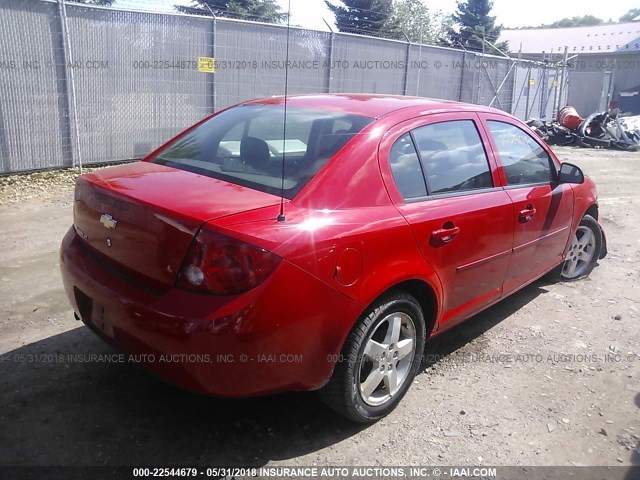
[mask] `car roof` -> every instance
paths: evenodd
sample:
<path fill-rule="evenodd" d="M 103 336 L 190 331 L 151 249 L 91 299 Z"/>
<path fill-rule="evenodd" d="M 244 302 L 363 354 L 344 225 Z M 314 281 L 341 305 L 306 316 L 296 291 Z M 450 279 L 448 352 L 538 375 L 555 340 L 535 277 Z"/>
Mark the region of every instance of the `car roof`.
<path fill-rule="evenodd" d="M 506 114 L 505 112 L 489 107 L 447 100 L 419 97 L 395 95 L 359 94 L 339 93 L 341 94 L 317 94 L 305 95 L 277 96 L 250 101 L 242 105 L 284 105 L 286 97 L 287 106 L 310 108 L 321 110 L 335 110 L 351 114 L 377 118 L 400 110 L 409 108 L 438 111 L 471 111 Z"/>

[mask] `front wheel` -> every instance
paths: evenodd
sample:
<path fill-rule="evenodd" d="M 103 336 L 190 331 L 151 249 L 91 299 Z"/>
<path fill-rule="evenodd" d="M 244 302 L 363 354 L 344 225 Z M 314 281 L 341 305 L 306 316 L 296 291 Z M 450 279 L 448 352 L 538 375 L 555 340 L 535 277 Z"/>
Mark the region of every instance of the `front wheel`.
<path fill-rule="evenodd" d="M 425 326 L 424 317 L 419 304 L 413 296 L 399 292 L 390 295 L 377 302 L 366 312 L 349 335 L 330 381 L 320 392 L 322 398 L 333 410 L 346 417 L 361 423 L 373 422 L 385 416 L 395 408 L 409 388 L 416 374 L 421 362 L 425 338 Z"/>
<path fill-rule="evenodd" d="M 594 218 L 589 215 L 585 215 L 582 219 L 573 237 L 571 246 L 564 261 L 560 275 L 563 280 L 575 280 L 589 275 L 595 266 L 599 257 L 602 245 L 602 233 L 598 223 Z"/>

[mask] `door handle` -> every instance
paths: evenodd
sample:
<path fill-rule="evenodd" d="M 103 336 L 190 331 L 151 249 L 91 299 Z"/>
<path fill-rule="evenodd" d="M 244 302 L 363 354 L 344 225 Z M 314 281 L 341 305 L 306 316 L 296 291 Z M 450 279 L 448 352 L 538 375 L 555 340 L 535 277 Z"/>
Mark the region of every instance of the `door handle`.
<path fill-rule="evenodd" d="M 446 244 L 452 241 L 456 235 L 460 232 L 460 228 L 455 226 L 452 222 L 446 222 L 442 228 L 432 231 L 430 239 L 430 243 L 437 245 L 435 246 Z"/>
<path fill-rule="evenodd" d="M 519 221 L 522 223 L 526 223 L 532 220 L 536 213 L 536 209 L 531 205 L 527 205 L 525 209 L 521 210 L 519 213 Z"/>

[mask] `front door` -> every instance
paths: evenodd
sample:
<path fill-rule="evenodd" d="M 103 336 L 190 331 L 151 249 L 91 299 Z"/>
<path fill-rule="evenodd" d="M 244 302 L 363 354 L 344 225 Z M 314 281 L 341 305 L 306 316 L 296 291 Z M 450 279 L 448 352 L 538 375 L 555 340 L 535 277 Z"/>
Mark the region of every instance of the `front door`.
<path fill-rule="evenodd" d="M 567 184 L 557 184 L 556 179 L 557 174 L 555 164 L 546 150 L 533 136 L 504 117 L 486 116 L 486 121 L 505 186 L 505 190 L 513 202 L 515 227 L 512 258 L 504 288 L 505 295 L 541 275 L 552 268 L 560 262 L 570 234 L 573 211 L 573 189 Z"/>

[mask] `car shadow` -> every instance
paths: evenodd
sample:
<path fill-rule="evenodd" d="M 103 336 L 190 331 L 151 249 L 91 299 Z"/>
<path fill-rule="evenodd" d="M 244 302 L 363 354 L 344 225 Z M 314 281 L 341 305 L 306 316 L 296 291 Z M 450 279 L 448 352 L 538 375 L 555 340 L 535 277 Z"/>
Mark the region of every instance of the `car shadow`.
<path fill-rule="evenodd" d="M 640 467 L 640 440 L 636 441 L 636 448 L 633 449 L 630 460 L 631 465 L 636 467 Z M 635 405 L 640 409 L 640 392 L 635 397 Z M 640 468 L 636 468 L 635 472 L 640 478 Z M 630 476 L 627 478 L 631 479 L 632 477 Z M 637 478 L 639 477 L 634 477 Z"/>
<path fill-rule="evenodd" d="M 57 361 L 56 357 L 68 358 L 68 354 L 99 355 L 113 354 L 114 350 L 104 343 L 84 326 L 10 352 L 0 364 L 0 374 L 3 394 L 0 403 L 0 423 L 4 426 L 0 435 L 0 465 L 227 465 L 262 466 L 269 460 L 296 457 L 335 443 L 358 432 L 364 427 L 349 423 L 332 414 L 314 394 L 300 393 L 236 400 L 211 398 L 180 390 L 153 377 L 132 364 L 94 361 L 84 363 Z"/>
<path fill-rule="evenodd" d="M 543 278 L 535 282 L 516 293 L 508 297 L 489 308 L 479 313 L 460 324 L 440 334 L 428 341 L 425 347 L 425 353 L 421 367 L 421 372 L 441 362 L 447 361 L 447 357 L 477 338 L 541 295 L 548 292 L 545 287 L 552 283 Z"/>
<path fill-rule="evenodd" d="M 182 391 L 158 380 L 131 364 L 95 360 L 88 362 L 68 361 L 68 354 L 113 354 L 114 350 L 99 339 L 84 326 L 16 349 L 3 356 L 0 365 L 2 395 L 0 401 L 0 465 L 228 465 L 261 466 L 272 460 L 284 460 L 302 456 L 337 443 L 358 433 L 367 427 L 349 422 L 333 413 L 312 393 L 295 393 L 240 400 L 217 399 Z M 445 357 L 484 333 L 545 291 L 541 283 L 537 282 L 432 341 L 427 348 Z"/>

